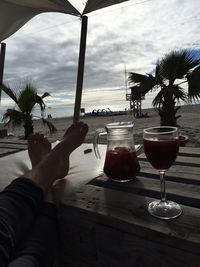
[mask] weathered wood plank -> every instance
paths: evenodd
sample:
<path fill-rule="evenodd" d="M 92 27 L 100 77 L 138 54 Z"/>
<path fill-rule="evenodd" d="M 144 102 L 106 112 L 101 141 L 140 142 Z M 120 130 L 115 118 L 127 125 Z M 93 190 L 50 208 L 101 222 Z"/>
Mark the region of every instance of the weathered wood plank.
<path fill-rule="evenodd" d="M 10 148 L 4 148 L 0 147 L 0 153 L 4 153 L 12 151 L 19 150 L 19 148 L 14 148 L 8 147 Z"/>
<path fill-rule="evenodd" d="M 26 149 L 27 147 L 27 145 L 25 144 L 9 143 L 0 143 L 0 148 L 21 148 Z"/>
<path fill-rule="evenodd" d="M 199 175 L 200 169 L 199 167 L 183 166 L 172 165 L 167 171 L 166 174 L 166 180 L 178 182 L 182 183 L 195 184 L 199 185 L 200 181 L 200 177 Z M 157 170 L 152 167 L 148 161 L 140 161 L 141 170 L 140 173 L 145 177 L 150 177 L 153 179 L 159 179 L 159 175 Z"/>
<path fill-rule="evenodd" d="M 136 234 L 135 235 L 106 226 L 84 218 L 80 214 L 76 214 L 69 212 L 68 216 L 66 216 L 66 209 L 62 208 L 59 214 L 59 222 L 63 222 L 60 226 L 62 238 L 61 239 L 69 242 L 62 242 L 61 249 L 62 260 L 59 266 L 63 267 L 67 266 L 74 267 L 78 266 L 82 267 L 89 266 L 114 266 L 119 267 L 124 266 L 128 267 L 137 266 L 145 267 L 143 266 L 154 267 L 160 266 L 171 267 L 180 267 L 187 266 L 196 267 L 200 259 L 198 253 L 183 252 L 182 250 L 173 246 L 165 245 L 160 242 L 156 242 L 156 237 L 153 241 L 146 236 L 142 238 Z"/>
<path fill-rule="evenodd" d="M 11 144 L 22 144 L 27 145 L 27 140 L 22 139 L 24 140 L 18 139 L 16 140 L 15 138 L 14 140 L 10 138 L 3 138 L 5 139 L 0 139 L 0 144 L 6 144 L 4 143 Z"/>
<path fill-rule="evenodd" d="M 19 140 L 19 142 L 15 142 L 10 140 L 2 140 L 4 141 L 0 141 L 0 157 L 2 157 L 15 153 L 22 151 L 27 149 L 27 141 L 23 140 Z"/>
<path fill-rule="evenodd" d="M 66 216 L 65 209 L 60 208 L 59 212 L 58 221 L 59 222 L 60 238 L 60 256 L 61 262 L 59 263 L 59 267 L 67 267 L 65 266 L 74 267 L 80 266 L 82 267 L 95 266 L 97 258 L 96 257 L 96 243 L 94 229 L 94 223 L 89 220 L 85 219 L 81 221 L 81 220 L 73 216 Z"/>
<path fill-rule="evenodd" d="M 190 157 L 178 156 L 174 164 L 174 165 L 178 165 L 185 166 L 185 165 L 194 167 L 197 166 L 195 167 L 200 167 L 200 158 L 198 157 Z M 147 159 L 144 153 L 140 154 L 139 157 L 140 161 L 147 161 Z"/>
<path fill-rule="evenodd" d="M 147 238 L 140 238 L 135 235 L 131 235 L 124 232 L 120 232 L 112 228 L 106 227 L 102 225 L 97 225 L 96 231 L 96 235 L 98 251 L 97 255 L 98 259 L 101 264 L 100 266 L 112 266 L 119 267 L 123 266 L 130 267 L 134 266 L 141 267 L 147 266 L 150 267 L 161 266 L 170 267 L 174 266 L 178 267 L 187 266 L 196 267 L 199 262 L 200 258 L 198 254 L 186 253 L 183 259 L 182 255 L 183 251 L 173 247 L 167 246 L 163 246 L 163 244 L 148 240 Z"/>
<path fill-rule="evenodd" d="M 160 184 L 158 180 L 153 179 L 140 176 L 140 175 L 132 181 L 128 183 L 115 183 L 109 180 L 105 175 L 101 175 L 89 183 L 91 184 L 105 188 L 109 188 L 115 190 L 137 194 L 142 196 L 146 196 L 158 199 L 160 198 Z M 200 208 L 200 186 L 184 184 L 167 181 L 166 183 L 167 197 L 169 199 L 184 205 Z"/>
<path fill-rule="evenodd" d="M 200 157 L 200 152 L 199 148 L 193 147 L 180 147 L 179 150 L 179 155 L 181 156 L 196 157 Z"/>
<path fill-rule="evenodd" d="M 19 152 L 25 149 L 8 148 L 0 148 L 0 157 L 2 157 L 15 153 Z"/>
<path fill-rule="evenodd" d="M 81 193 L 77 192 L 76 197 L 72 198 L 66 199 L 64 203 L 67 207 L 66 213 L 68 214 L 68 209 L 73 210 L 79 214 L 85 216 L 90 220 L 105 224 L 115 228 L 123 230 L 138 235 L 142 237 L 149 236 L 153 241 L 156 236 L 157 241 L 159 240 L 170 245 L 176 244 L 181 249 L 187 249 L 192 252 L 199 251 L 200 247 L 200 234 L 199 227 L 200 209 L 182 206 L 183 214 L 175 220 L 171 221 L 164 221 L 156 219 L 149 215 L 147 208 L 148 204 L 154 199 L 151 198 L 123 192 L 95 186 L 91 185 L 87 185 L 82 188 L 83 192 Z"/>

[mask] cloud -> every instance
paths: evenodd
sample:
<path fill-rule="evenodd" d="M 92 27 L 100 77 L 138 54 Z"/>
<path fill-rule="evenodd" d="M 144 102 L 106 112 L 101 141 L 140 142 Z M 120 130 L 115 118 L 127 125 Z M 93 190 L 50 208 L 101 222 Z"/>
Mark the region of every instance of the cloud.
<path fill-rule="evenodd" d="M 124 89 L 125 85 L 124 74 L 124 68 L 126 63 L 127 71 L 131 71 L 143 73 L 151 72 L 154 68 L 157 59 L 174 49 L 186 48 L 198 50 L 200 41 L 198 31 L 200 24 L 199 14 L 200 10 L 200 5 L 199 0 L 170 0 L 166 1 L 154 0 L 146 2 L 142 2 L 136 1 L 128 1 L 122 5 L 118 5 L 89 14 L 86 57 L 85 66 L 83 100 L 85 104 L 98 103 L 100 94 L 107 105 L 114 100 L 125 104 Z M 29 22 L 19 31 L 7 40 L 7 48 L 5 68 L 5 81 L 14 86 L 22 81 L 31 80 L 38 86 L 40 92 L 48 91 L 54 96 L 55 104 L 63 103 L 65 97 L 67 102 L 70 93 L 73 102 L 76 84 L 81 22 L 77 17 L 56 13 L 46 13 L 37 16 Z M 122 88 L 120 94 L 116 92 L 113 88 Z M 95 93 L 97 89 L 105 89 L 99 94 Z M 79 4 L 79 8 L 83 7 Z"/>

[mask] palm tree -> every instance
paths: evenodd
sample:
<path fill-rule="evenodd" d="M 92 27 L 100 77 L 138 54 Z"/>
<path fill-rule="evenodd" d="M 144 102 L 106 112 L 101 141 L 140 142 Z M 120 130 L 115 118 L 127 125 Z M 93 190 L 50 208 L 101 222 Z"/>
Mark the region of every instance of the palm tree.
<path fill-rule="evenodd" d="M 165 55 L 161 60 L 157 62 L 154 76 L 151 74 L 144 75 L 136 73 L 130 72 L 128 77 L 129 83 L 134 85 L 138 87 L 144 95 L 150 91 L 155 90 L 159 90 L 158 94 L 157 94 L 152 103 L 157 110 L 160 117 L 160 124 L 170 126 L 177 126 L 177 120 L 182 115 L 176 116 L 177 111 L 181 108 L 175 105 L 181 100 L 185 102 L 195 101 L 200 98 L 200 58 L 196 59 L 193 51 L 187 50 L 180 50 L 178 51 L 173 51 L 170 53 Z M 183 84 L 188 85 L 183 87 Z"/>
<path fill-rule="evenodd" d="M 36 87 L 31 84 L 32 83 L 27 83 L 21 90 L 18 95 L 10 88 L 9 87 L 2 84 L 0 86 L 0 90 L 4 91 L 16 104 L 16 108 L 11 109 L 7 109 L 3 117 L 3 121 L 6 121 L 8 125 L 9 124 L 12 123 L 14 127 L 15 126 L 23 124 L 25 132 L 25 138 L 26 140 L 28 136 L 33 133 L 34 129 L 33 124 L 33 117 L 32 113 L 35 106 L 37 103 L 40 107 L 41 113 L 41 117 L 44 124 L 48 126 L 51 133 L 55 132 L 57 130 L 53 124 L 45 119 L 44 116 L 45 104 L 43 100 L 45 97 L 50 96 L 50 94 L 46 92 L 41 96 L 38 95 Z"/>

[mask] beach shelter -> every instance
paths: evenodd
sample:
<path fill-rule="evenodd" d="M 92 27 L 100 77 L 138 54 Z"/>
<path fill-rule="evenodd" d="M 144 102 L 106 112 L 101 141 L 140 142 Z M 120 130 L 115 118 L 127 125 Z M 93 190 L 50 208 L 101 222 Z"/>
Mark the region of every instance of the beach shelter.
<path fill-rule="evenodd" d="M 48 12 L 58 12 L 65 13 L 71 15 L 80 17 L 82 21 L 79 55 L 78 69 L 76 89 L 76 96 L 74 110 L 74 122 L 79 120 L 82 92 L 84 68 L 85 54 L 86 45 L 87 29 L 87 18 L 86 14 L 99 9 L 124 2 L 129 0 L 88 0 L 85 4 L 82 14 L 67 0 L 0 0 L 0 42 L 1 42 L 10 36 L 23 26 L 27 22 L 32 18 L 37 15 L 41 13 Z M 0 82 L 1 83 L 3 79 L 3 66 L 0 62 L 1 66 L 0 67 L 2 75 Z M 4 63 L 4 59 L 5 53 L 1 55 L 1 62 Z M 78 0 L 81 4 L 84 1 Z"/>

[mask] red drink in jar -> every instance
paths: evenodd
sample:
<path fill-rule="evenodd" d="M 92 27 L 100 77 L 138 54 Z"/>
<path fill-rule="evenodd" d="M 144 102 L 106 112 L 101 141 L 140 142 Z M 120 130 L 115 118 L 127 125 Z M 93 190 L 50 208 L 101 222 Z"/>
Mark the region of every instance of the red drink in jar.
<path fill-rule="evenodd" d="M 112 150 L 107 150 L 106 155 L 104 167 L 104 173 L 111 179 L 115 181 L 122 182 L 126 182 L 132 180 L 140 170 L 140 166 L 137 157 L 136 151 L 130 150 L 128 148 L 124 147 L 117 147 Z"/>

